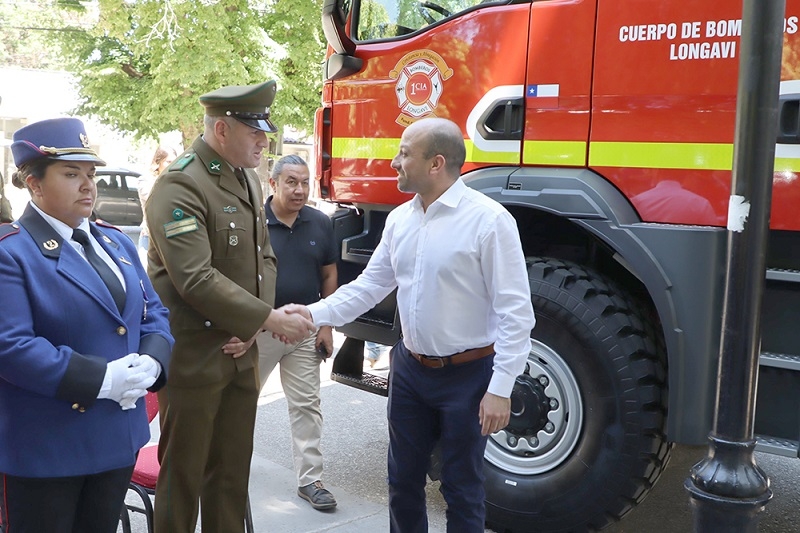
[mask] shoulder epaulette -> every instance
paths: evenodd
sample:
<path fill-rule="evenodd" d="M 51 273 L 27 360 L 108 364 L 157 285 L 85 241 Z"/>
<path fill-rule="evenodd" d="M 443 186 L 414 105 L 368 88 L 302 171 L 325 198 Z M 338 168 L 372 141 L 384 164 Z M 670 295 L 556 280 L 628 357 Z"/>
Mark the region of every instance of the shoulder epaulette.
<path fill-rule="evenodd" d="M 101 220 L 98 220 L 94 222 L 99 226 L 106 228 L 115 230 L 121 232 L 123 232 L 123 230 L 116 226 Z"/>
<path fill-rule="evenodd" d="M 9 223 L 7 224 L 0 224 L 0 240 L 1 240 L 11 235 L 19 233 L 20 229 L 19 225 L 15 223 Z"/>
<path fill-rule="evenodd" d="M 178 171 L 182 170 L 194 159 L 195 155 L 193 152 L 190 152 L 185 154 L 180 158 L 173 162 L 168 168 L 168 170 L 173 171 L 173 170 Z"/>

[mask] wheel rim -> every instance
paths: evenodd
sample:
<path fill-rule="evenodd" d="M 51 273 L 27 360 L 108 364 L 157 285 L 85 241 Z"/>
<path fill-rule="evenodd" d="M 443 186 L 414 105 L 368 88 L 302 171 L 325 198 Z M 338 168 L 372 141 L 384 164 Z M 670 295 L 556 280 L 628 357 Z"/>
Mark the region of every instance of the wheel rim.
<path fill-rule="evenodd" d="M 583 412 L 581 396 L 577 381 L 569 367 L 560 355 L 548 346 L 531 338 L 532 348 L 523 374 L 517 378 L 512 395 L 512 411 L 510 423 L 506 428 L 490 436 L 484 456 L 490 463 L 503 470 L 522 475 L 540 474 L 551 470 L 565 461 L 579 440 L 583 424 Z"/>

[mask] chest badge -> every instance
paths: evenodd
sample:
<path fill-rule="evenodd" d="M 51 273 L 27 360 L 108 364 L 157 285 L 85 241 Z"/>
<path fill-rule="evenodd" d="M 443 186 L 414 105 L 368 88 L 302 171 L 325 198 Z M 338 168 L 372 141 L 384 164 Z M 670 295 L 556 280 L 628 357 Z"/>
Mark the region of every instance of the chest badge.
<path fill-rule="evenodd" d="M 227 206 L 223 207 L 223 212 L 228 213 L 233 213 L 237 212 L 237 207 L 233 206 Z"/>
<path fill-rule="evenodd" d="M 238 244 L 238 236 L 236 235 L 234 235 L 229 237 L 229 245 L 232 246 L 237 246 Z"/>

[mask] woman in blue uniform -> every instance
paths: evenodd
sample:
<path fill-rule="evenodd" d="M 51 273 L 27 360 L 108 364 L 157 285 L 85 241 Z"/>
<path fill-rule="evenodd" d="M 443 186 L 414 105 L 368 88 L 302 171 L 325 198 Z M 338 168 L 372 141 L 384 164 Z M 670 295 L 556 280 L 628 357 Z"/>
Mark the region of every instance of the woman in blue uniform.
<path fill-rule="evenodd" d="M 167 309 L 163 307 L 138 259 L 136 246 L 119 229 L 89 222 L 96 194 L 94 180 L 95 166 L 105 164 L 91 148 L 82 123 L 74 117 L 36 122 L 15 132 L 11 148 L 18 171 L 13 175 L 13 185 L 28 189 L 32 199 L 16 223 L 0 225 L 0 373 L 0 530 L 12 533 L 114 533 L 138 450 L 149 440 L 149 428 L 143 395 L 164 386 L 173 340 L 169 330 Z"/>

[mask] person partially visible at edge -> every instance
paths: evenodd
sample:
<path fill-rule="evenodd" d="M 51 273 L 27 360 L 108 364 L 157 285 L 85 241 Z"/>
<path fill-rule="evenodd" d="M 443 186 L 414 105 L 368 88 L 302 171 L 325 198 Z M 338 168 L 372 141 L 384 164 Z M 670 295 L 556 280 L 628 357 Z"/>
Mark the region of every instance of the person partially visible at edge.
<path fill-rule="evenodd" d="M 535 322 L 529 294 L 526 266 L 515 220 L 501 204 L 466 186 L 459 173 L 465 159 L 465 145 L 460 128 L 448 119 L 426 118 L 411 124 L 402 135 L 398 152 L 391 164 L 398 173 L 398 190 L 415 194 L 414 198 L 393 210 L 387 218 L 382 237 L 365 270 L 354 281 L 339 288 L 333 295 L 306 307 L 290 305 L 287 310 L 305 314 L 319 326 L 347 324 L 384 299 L 395 287 L 403 337 L 391 350 L 388 409 L 389 437 L 388 470 L 390 531 L 408 533 L 427 532 L 425 480 L 433 448 L 439 442 L 442 456 L 441 489 L 447 503 L 447 531 L 463 533 L 483 533 L 485 518 L 483 476 L 483 455 L 488 435 L 506 427 L 510 418 L 510 396 L 516 376 L 522 372 L 531 348 L 530 334 Z"/>
<path fill-rule="evenodd" d="M 165 146 L 159 146 L 154 153 L 151 164 L 149 169 L 149 173 L 141 175 L 138 180 L 137 189 L 143 216 L 140 226 L 140 231 L 138 243 L 140 252 L 146 260 L 146 254 L 149 247 L 149 232 L 146 221 L 145 205 L 149 196 L 156 178 L 173 162 L 176 157 L 176 153 L 173 148 Z"/>
<path fill-rule="evenodd" d="M 254 85 L 224 87 L 199 97 L 205 110 L 204 132 L 156 181 L 145 207 L 151 242 L 148 252 L 148 271 L 154 286 L 170 312 L 170 322 L 176 341 L 167 387 L 158 394 L 161 431 L 159 446 L 160 470 L 155 497 L 155 530 L 159 533 L 194 533 L 199 509 L 204 533 L 243 531 L 258 393 L 256 335 L 265 329 L 295 342 L 313 333 L 314 325 L 305 318 L 274 309 L 276 261 L 269 239 L 260 182 L 255 171 L 269 142 L 265 133 L 277 131 L 269 119 L 269 109 L 277 90 L 274 80 Z"/>
<path fill-rule="evenodd" d="M 274 194 L 268 198 L 265 207 L 270 237 L 278 262 L 278 272 L 276 288 L 276 307 L 291 302 L 307 304 L 333 293 L 337 286 L 337 267 L 338 253 L 334 239 L 332 222 L 327 215 L 307 205 L 310 189 L 310 175 L 306 162 L 297 155 L 288 155 L 278 160 L 273 168 L 270 183 Z M 333 350 L 332 327 L 322 325 L 316 334 L 298 343 L 286 344 L 264 332 L 258 337 L 260 386 L 263 387 L 275 366 L 279 363 L 282 387 L 286 396 L 291 428 L 293 457 L 298 483 L 297 494 L 319 510 L 333 509 L 338 503 L 322 482 L 323 462 L 320 444 L 322 429 L 322 415 L 320 403 L 320 364 Z"/>
<path fill-rule="evenodd" d="M 12 207 L 10 202 L 5 195 L 4 188 L 5 184 L 5 180 L 2 173 L 0 171 L 0 223 L 8 223 L 14 220 L 12 212 Z"/>
<path fill-rule="evenodd" d="M 96 197 L 95 166 L 105 164 L 90 147 L 82 122 L 76 118 L 62 118 L 35 122 L 14 132 L 11 149 L 17 169 L 13 176 L 13 185 L 28 189 L 31 199 L 17 223 L 0 226 L 0 291 L 7 307 L 0 319 L 0 529 L 12 533 L 115 533 L 138 451 L 150 438 L 148 418 L 142 396 L 165 385 L 173 340 L 169 329 L 167 309 L 162 305 L 138 259 L 135 245 L 119 229 L 89 221 Z"/>

